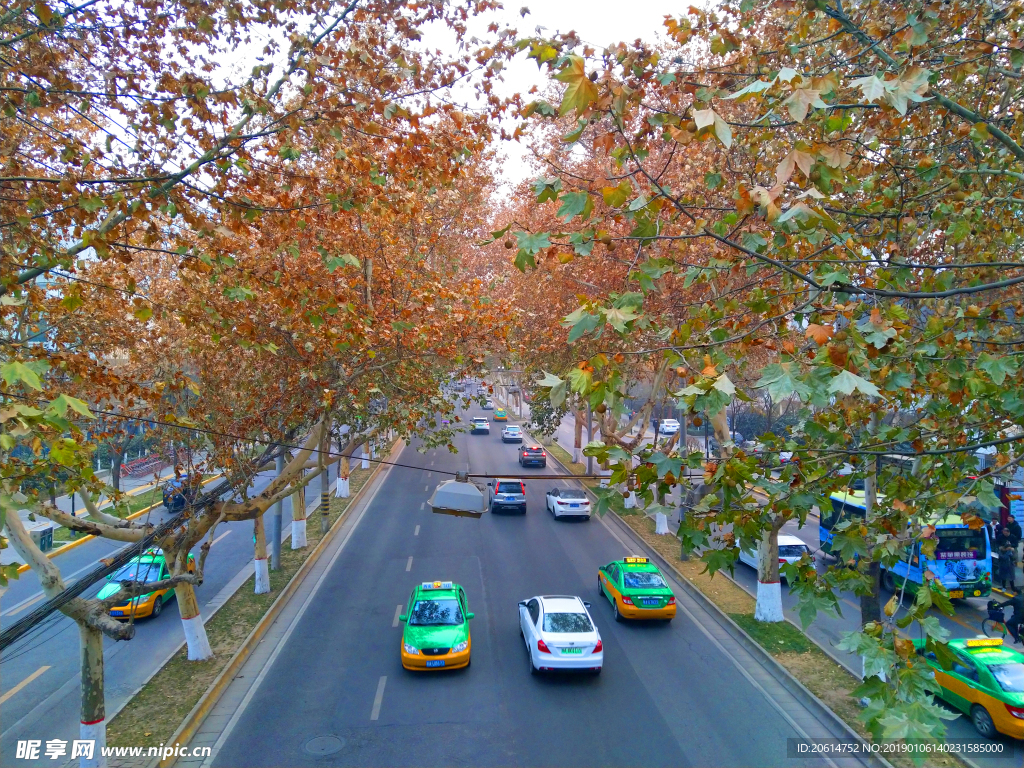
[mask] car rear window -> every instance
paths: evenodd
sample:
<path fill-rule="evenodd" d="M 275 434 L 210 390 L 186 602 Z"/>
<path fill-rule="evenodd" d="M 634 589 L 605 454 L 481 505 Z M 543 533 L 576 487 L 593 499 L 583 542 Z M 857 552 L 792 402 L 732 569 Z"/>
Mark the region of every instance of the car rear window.
<path fill-rule="evenodd" d="M 788 557 L 799 558 L 807 551 L 807 547 L 804 545 L 779 545 L 779 556 L 784 558 Z"/>
<path fill-rule="evenodd" d="M 658 573 L 641 571 L 625 571 L 623 576 L 625 585 L 628 588 L 644 589 L 649 588 L 663 588 L 667 586 L 664 580 Z"/>
<path fill-rule="evenodd" d="M 577 489 L 564 489 L 559 492 L 559 497 L 565 499 L 583 499 L 587 498 L 584 491 Z"/>
<path fill-rule="evenodd" d="M 1024 663 L 1012 663 L 996 665 L 990 665 L 988 668 L 1002 689 L 1007 692 L 1014 693 L 1024 693 Z"/>
<path fill-rule="evenodd" d="M 525 453 L 539 454 L 543 453 L 543 449 L 538 447 L 527 447 L 523 449 Z"/>
<path fill-rule="evenodd" d="M 576 633 L 593 631 L 593 626 L 585 613 L 545 613 L 543 621 L 543 628 L 544 632 L 563 633 Z"/>
<path fill-rule="evenodd" d="M 498 484 L 496 493 L 517 494 L 525 494 L 525 489 L 521 482 L 502 482 Z"/>

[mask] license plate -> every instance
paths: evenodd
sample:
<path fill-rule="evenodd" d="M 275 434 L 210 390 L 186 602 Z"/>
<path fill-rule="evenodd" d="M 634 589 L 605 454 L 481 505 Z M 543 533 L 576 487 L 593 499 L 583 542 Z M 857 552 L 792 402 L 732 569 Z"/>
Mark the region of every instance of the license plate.
<path fill-rule="evenodd" d="M 949 590 L 948 594 L 950 598 L 963 598 L 964 594 L 963 590 Z"/>
<path fill-rule="evenodd" d="M 503 499 L 506 501 L 515 501 L 514 496 L 507 496 Z"/>
<path fill-rule="evenodd" d="M 577 504 L 573 503 L 569 505 L 570 508 L 575 509 L 579 508 L 579 505 Z"/>
<path fill-rule="evenodd" d="M 110 615 L 113 616 L 120 616 L 124 615 L 122 611 L 110 611 Z"/>
<path fill-rule="evenodd" d="M 445 664 L 445 660 L 426 660 L 426 667 L 443 667 Z"/>
<path fill-rule="evenodd" d="M 564 648 L 560 651 L 563 655 L 568 654 L 582 654 L 582 648 Z"/>
<path fill-rule="evenodd" d="M 652 606 L 657 606 L 661 601 L 657 599 L 645 599 L 642 601 L 643 605 Z"/>

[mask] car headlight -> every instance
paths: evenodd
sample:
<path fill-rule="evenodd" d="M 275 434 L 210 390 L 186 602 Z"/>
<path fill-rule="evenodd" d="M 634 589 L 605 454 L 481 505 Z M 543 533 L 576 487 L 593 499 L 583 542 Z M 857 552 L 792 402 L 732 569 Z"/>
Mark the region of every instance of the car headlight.
<path fill-rule="evenodd" d="M 406 653 L 413 655 L 419 655 L 419 649 L 407 643 L 403 643 L 403 647 Z"/>
<path fill-rule="evenodd" d="M 452 647 L 451 652 L 455 653 L 459 653 L 465 651 L 468 647 L 468 640 L 465 640 Z"/>

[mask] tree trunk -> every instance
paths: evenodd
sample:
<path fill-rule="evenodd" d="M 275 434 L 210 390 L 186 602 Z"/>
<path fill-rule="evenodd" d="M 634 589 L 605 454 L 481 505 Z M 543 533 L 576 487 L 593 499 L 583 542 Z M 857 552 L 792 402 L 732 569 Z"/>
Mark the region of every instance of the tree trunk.
<path fill-rule="evenodd" d="M 305 494 L 305 487 L 297 489 L 291 496 L 292 512 L 292 525 L 291 548 L 294 550 L 303 548 L 307 546 L 306 513 Z"/>
<path fill-rule="evenodd" d="M 758 546 L 758 582 L 754 620 L 765 622 L 781 622 L 785 619 L 783 610 L 779 569 L 778 526 L 774 524 L 765 530 Z"/>
<path fill-rule="evenodd" d="M 106 742 L 103 636 L 99 630 L 89 627 L 83 622 L 78 622 L 80 634 L 81 662 L 81 699 L 80 738 L 85 741 L 93 741 L 92 757 L 79 756 L 79 768 L 105 768 L 107 762 L 103 752 Z"/>
<path fill-rule="evenodd" d="M 361 469 L 365 470 L 369 469 L 369 451 L 366 442 L 361 447 Z"/>
<path fill-rule="evenodd" d="M 574 426 L 574 445 L 572 459 L 572 463 L 580 463 L 580 455 L 582 439 L 582 433 L 584 426 L 585 414 L 579 410 L 574 409 L 574 415 L 575 419 Z"/>
<path fill-rule="evenodd" d="M 116 491 L 120 491 L 121 471 L 127 442 L 123 443 L 109 444 L 108 452 L 111 458 L 111 469 L 110 484 Z"/>
<path fill-rule="evenodd" d="M 254 526 L 255 548 L 255 594 L 265 594 L 271 591 L 269 575 L 269 567 L 267 551 L 265 528 L 262 514 L 253 519 Z"/>
<path fill-rule="evenodd" d="M 338 481 L 336 488 L 336 497 L 341 498 L 348 498 L 350 495 L 349 481 L 350 471 L 350 461 L 348 455 L 343 455 L 340 460 L 339 465 Z"/>
<path fill-rule="evenodd" d="M 175 588 L 179 612 L 182 623 L 187 645 L 187 656 L 189 661 L 200 661 L 214 657 L 212 651 L 198 604 L 193 585 L 186 583 L 178 583 Z"/>

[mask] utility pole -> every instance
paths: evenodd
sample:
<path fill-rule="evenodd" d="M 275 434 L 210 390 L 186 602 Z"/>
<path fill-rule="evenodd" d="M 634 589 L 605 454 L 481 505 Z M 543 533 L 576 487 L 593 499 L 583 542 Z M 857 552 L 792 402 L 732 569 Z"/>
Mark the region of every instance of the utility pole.
<path fill-rule="evenodd" d="M 279 500 L 274 504 L 271 529 L 271 559 L 270 568 L 275 571 L 280 569 L 280 561 L 282 534 L 283 501 Z M 276 461 L 276 470 L 279 477 L 282 473 L 285 465 L 283 454 L 277 456 Z"/>
<path fill-rule="evenodd" d="M 869 556 L 860 560 L 864 565 L 864 572 L 867 576 L 871 585 L 869 591 L 860 596 L 861 627 L 871 622 L 881 623 L 881 617 L 879 590 L 879 565 L 869 551 Z M 869 527 L 874 516 L 877 503 L 877 471 L 879 458 L 876 454 L 870 462 L 869 469 L 865 477 L 864 491 L 865 511 L 865 522 Z M 877 432 L 879 419 L 877 410 L 873 410 L 869 417 L 868 434 L 873 437 Z M 862 666 L 865 660 L 862 656 Z M 862 678 L 865 677 L 862 668 Z M 874 397 L 871 402 L 874 406 Z M 882 674 L 883 681 L 886 676 Z"/>
<path fill-rule="evenodd" d="M 587 403 L 587 421 L 588 443 L 593 441 L 593 420 L 591 408 L 589 401 Z M 587 475 L 593 475 L 593 456 L 587 456 Z"/>

